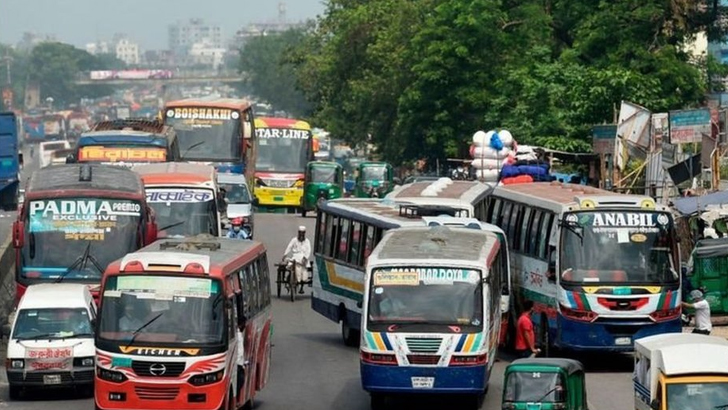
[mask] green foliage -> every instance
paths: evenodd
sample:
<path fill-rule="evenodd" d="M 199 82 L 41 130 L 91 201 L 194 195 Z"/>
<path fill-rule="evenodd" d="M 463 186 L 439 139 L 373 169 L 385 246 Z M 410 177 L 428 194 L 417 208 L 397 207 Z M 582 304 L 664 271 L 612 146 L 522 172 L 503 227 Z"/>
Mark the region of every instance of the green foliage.
<path fill-rule="evenodd" d="M 245 82 L 254 94 L 276 107 L 298 116 L 306 116 L 310 111 L 310 106 L 305 97 L 296 87 L 294 65 L 287 60 L 289 53 L 293 53 L 304 41 L 307 29 L 292 29 L 284 32 L 258 36 L 249 40 L 242 49 L 239 64 L 239 70 L 244 74 Z"/>
<path fill-rule="evenodd" d="M 336 137 L 356 143 L 370 136 L 386 159 L 394 161 L 425 157 L 440 158 L 465 154 L 470 136 L 478 129 L 507 128 L 520 143 L 537 144 L 565 151 L 588 151 L 590 146 L 590 129 L 593 124 L 612 123 L 622 100 L 632 101 L 657 112 L 701 105 L 711 80 L 727 72 L 727 68 L 711 59 L 695 60 L 685 52 L 685 45 L 706 28 L 714 39 L 724 35 L 715 29 L 712 2 L 687 0 L 330 0 L 326 11 L 300 46 L 290 52 L 287 61 L 296 67 L 297 85 L 314 105 L 314 119 Z"/>

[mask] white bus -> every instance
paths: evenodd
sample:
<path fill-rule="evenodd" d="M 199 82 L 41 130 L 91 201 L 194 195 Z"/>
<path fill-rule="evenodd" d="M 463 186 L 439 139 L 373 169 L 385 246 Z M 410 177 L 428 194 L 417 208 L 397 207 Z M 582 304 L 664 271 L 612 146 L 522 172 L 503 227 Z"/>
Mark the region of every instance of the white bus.
<path fill-rule="evenodd" d="M 361 330 L 363 334 L 360 347 L 360 369 L 363 388 L 371 394 L 372 408 L 382 408 L 387 394 L 426 392 L 433 393 L 467 394 L 473 398 L 472 408 L 480 408 L 497 353 L 501 319 L 500 304 L 503 254 L 499 237 L 491 232 L 464 228 L 432 227 L 419 226 L 397 229 L 387 232 L 367 261 Z"/>
<path fill-rule="evenodd" d="M 314 244 L 314 265 L 312 295 L 312 309 L 337 323 L 341 323 L 342 337 L 346 345 L 357 346 L 360 338 L 359 329 L 364 288 L 364 266 L 369 255 L 387 230 L 408 226 L 423 226 L 444 215 L 458 217 L 462 212 L 462 206 L 455 207 L 419 205 L 388 200 L 368 199 L 339 199 L 325 202 L 319 205 L 317 212 L 317 222 Z M 504 254 L 502 273 L 503 315 L 507 315 L 510 291 L 510 272 L 507 243 L 503 230 L 491 224 L 479 224 L 480 229 L 495 232 L 503 243 L 502 250 Z M 451 218 L 447 224 L 466 225 L 474 220 Z"/>
<path fill-rule="evenodd" d="M 416 182 L 399 186 L 384 198 L 400 202 L 405 202 L 420 205 L 449 207 L 459 209 L 457 216 L 462 217 L 483 219 L 479 217 L 485 214 L 488 195 L 493 192 L 494 186 L 476 181 L 455 181 L 448 178 L 441 178 L 435 181 Z"/>
<path fill-rule="evenodd" d="M 681 310 L 680 254 L 673 219 L 668 209 L 647 196 L 623 195 L 585 186 L 559 183 L 537 182 L 498 186 L 489 198 L 485 221 L 500 226 L 506 233 L 512 260 L 514 297 L 518 300 L 531 300 L 534 304 L 533 320 L 537 339 L 546 355 L 550 346 L 570 350 L 613 351 L 632 351 L 634 339 L 661 333 L 681 332 L 680 314 Z"/>

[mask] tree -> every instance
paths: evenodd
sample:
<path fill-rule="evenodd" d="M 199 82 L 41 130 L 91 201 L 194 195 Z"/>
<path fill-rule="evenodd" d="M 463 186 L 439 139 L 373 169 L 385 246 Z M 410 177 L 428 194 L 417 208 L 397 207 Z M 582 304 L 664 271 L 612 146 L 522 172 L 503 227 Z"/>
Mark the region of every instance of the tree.
<path fill-rule="evenodd" d="M 249 40 L 241 50 L 239 69 L 244 75 L 245 82 L 254 94 L 270 103 L 278 109 L 284 110 L 297 116 L 306 116 L 310 111 L 310 107 L 303 94 L 296 88 L 294 67 L 286 58 L 287 54 L 299 47 L 306 36 L 306 28 L 289 29 L 284 32 L 258 36 Z"/>

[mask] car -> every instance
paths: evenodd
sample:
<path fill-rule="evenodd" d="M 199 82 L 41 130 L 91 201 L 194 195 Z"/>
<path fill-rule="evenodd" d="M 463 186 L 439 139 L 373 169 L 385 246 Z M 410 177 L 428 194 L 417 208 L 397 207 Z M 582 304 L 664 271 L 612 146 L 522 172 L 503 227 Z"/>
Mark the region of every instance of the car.
<path fill-rule="evenodd" d="M 93 391 L 95 356 L 94 336 L 93 331 L 96 315 L 96 305 L 87 284 L 54 283 L 52 284 L 35 284 L 28 287 L 19 303 L 15 313 L 7 347 L 6 368 L 10 398 L 14 400 L 19 398 L 25 389 L 35 389 L 76 388 L 88 393 Z"/>
<path fill-rule="evenodd" d="M 254 217 L 253 206 L 257 206 L 257 199 L 252 196 L 244 175 L 227 173 L 219 173 L 217 178 L 218 186 L 224 197 L 226 205 L 225 215 L 223 219 L 222 227 L 224 230 L 229 229 L 231 220 L 235 218 L 243 218 L 243 229 L 247 230 L 251 240 L 254 233 Z"/>

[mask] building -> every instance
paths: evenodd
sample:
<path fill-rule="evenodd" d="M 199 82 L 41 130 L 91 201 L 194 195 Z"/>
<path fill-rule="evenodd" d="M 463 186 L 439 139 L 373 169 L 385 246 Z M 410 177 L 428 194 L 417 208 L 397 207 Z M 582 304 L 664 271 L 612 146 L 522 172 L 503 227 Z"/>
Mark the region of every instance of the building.
<path fill-rule="evenodd" d="M 204 41 L 193 44 L 188 52 L 187 60 L 189 65 L 210 67 L 216 70 L 222 66 L 225 60 L 226 49 L 221 47 L 215 47 L 210 41 Z"/>
<path fill-rule="evenodd" d="M 167 68 L 171 67 L 175 65 L 174 58 L 169 50 L 147 50 L 142 54 L 141 59 L 141 65 L 147 68 Z"/>
<path fill-rule="evenodd" d="M 190 19 L 189 21 L 183 22 L 178 22 L 169 26 L 168 31 L 168 38 L 169 48 L 175 56 L 186 56 L 189 52 L 194 44 L 204 43 L 209 44 L 211 49 L 218 49 L 223 47 L 222 32 L 220 26 L 206 23 L 203 19 Z"/>
<path fill-rule="evenodd" d="M 37 45 L 46 42 L 57 42 L 55 35 L 51 34 L 40 34 L 29 32 L 25 32 L 22 37 L 20 41 L 17 45 L 17 49 L 20 51 L 27 52 L 33 49 Z"/>
<path fill-rule="evenodd" d="M 128 65 L 132 66 L 139 65 L 140 61 L 140 53 L 138 44 L 133 42 L 126 38 L 120 38 L 115 44 L 114 48 L 116 56 L 119 60 L 124 61 Z"/>
<path fill-rule="evenodd" d="M 110 44 L 105 41 L 98 41 L 98 42 L 86 44 L 85 48 L 88 53 L 93 55 L 104 54 L 109 54 L 111 49 Z"/>

